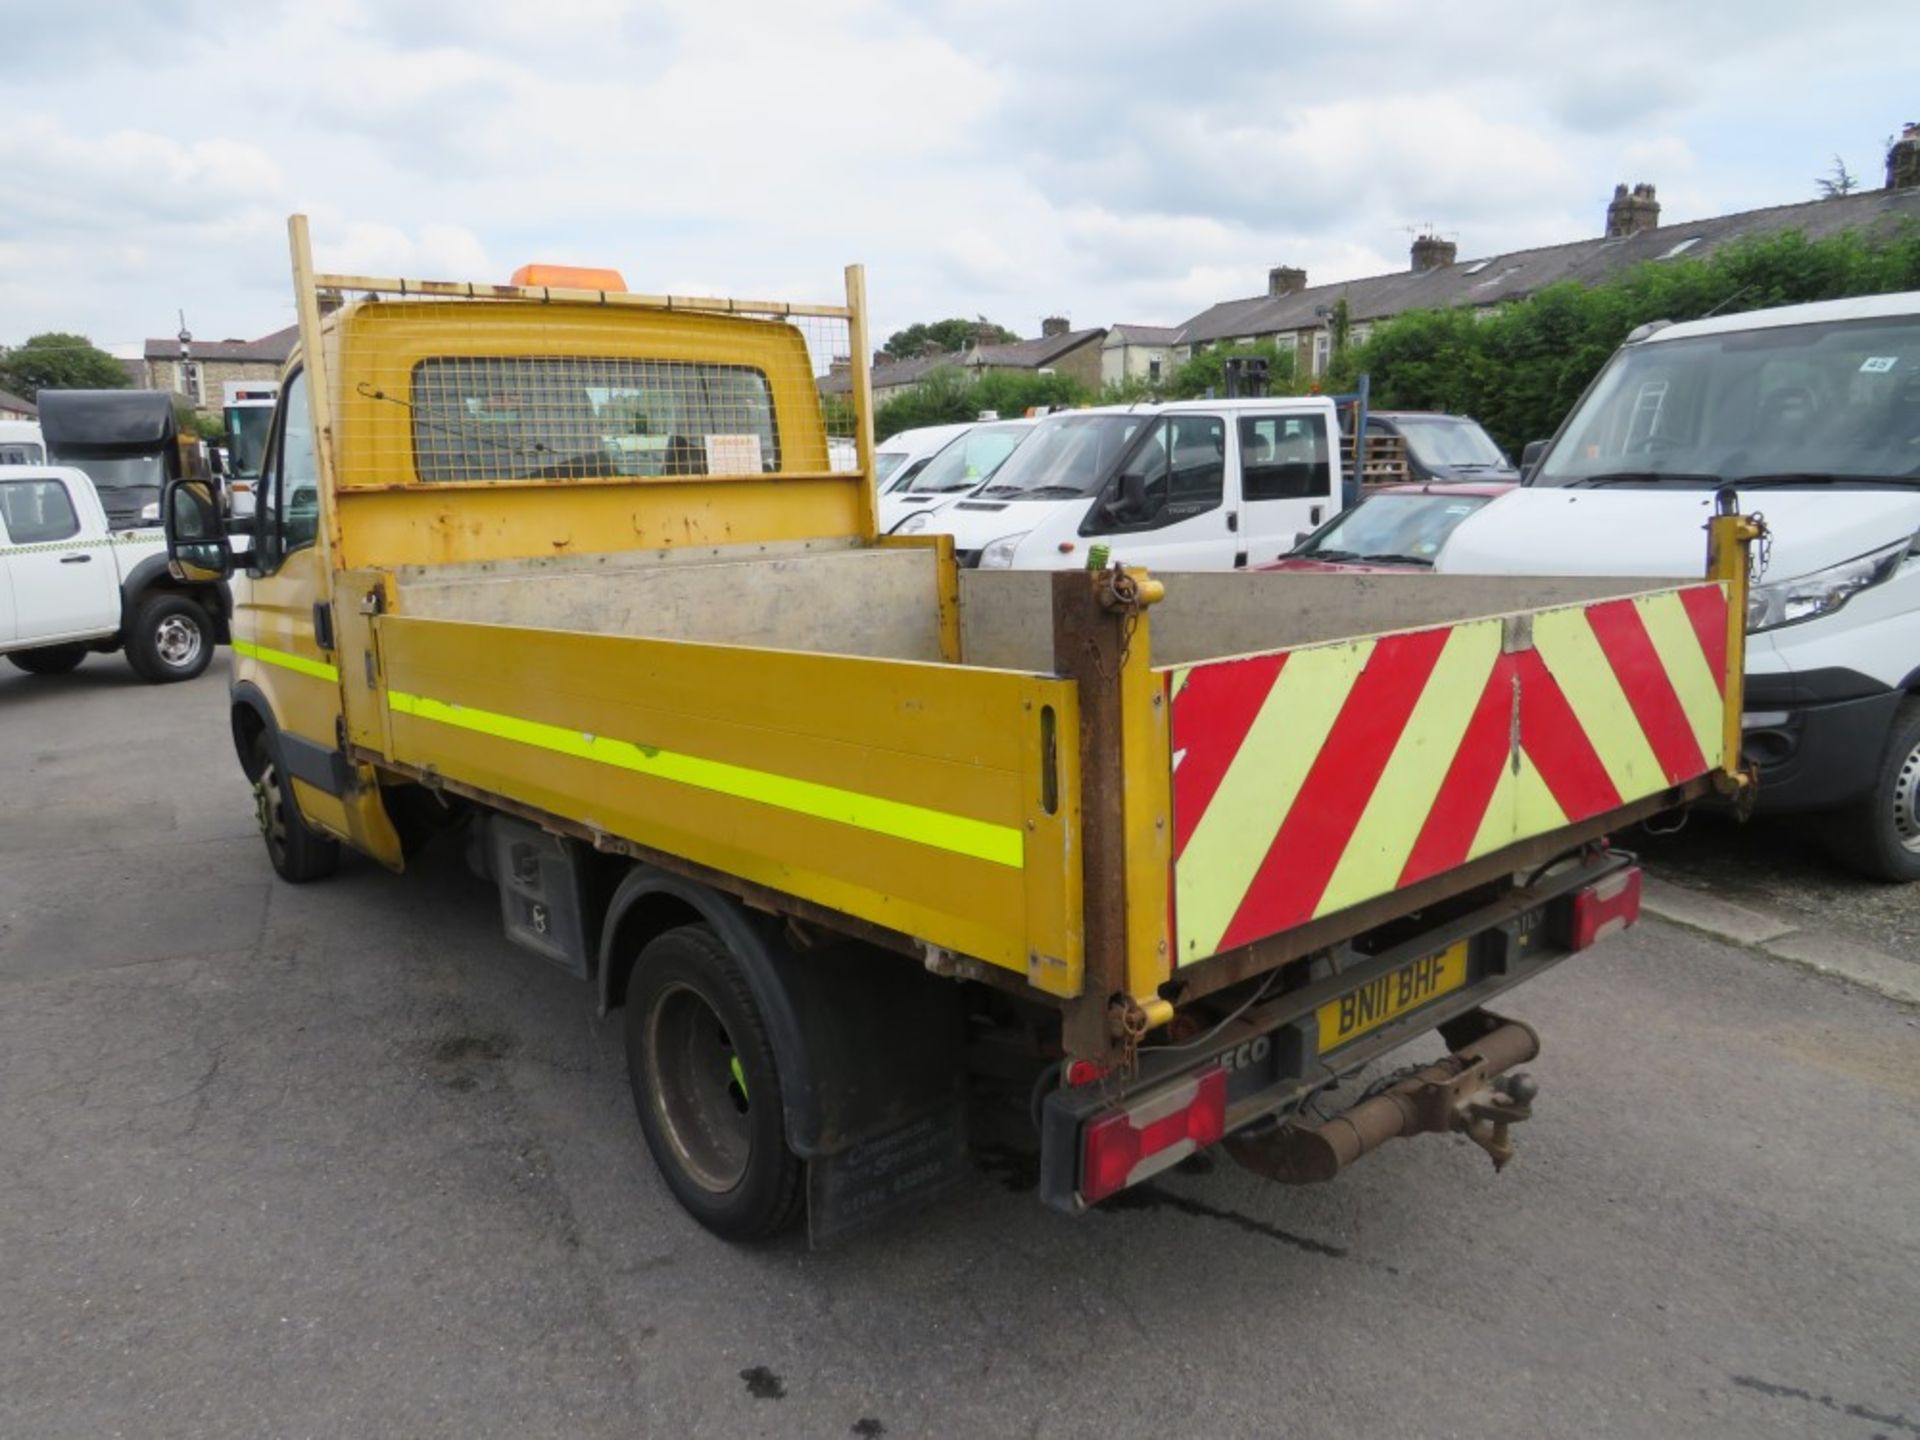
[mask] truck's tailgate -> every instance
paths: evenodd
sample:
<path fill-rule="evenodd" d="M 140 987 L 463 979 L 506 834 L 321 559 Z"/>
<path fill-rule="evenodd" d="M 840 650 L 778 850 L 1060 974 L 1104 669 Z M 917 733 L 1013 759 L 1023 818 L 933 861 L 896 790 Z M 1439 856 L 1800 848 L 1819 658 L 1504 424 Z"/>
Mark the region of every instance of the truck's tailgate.
<path fill-rule="evenodd" d="M 1171 706 L 1173 848 L 1171 892 L 1176 965 L 1192 963 L 1377 897 L 1478 858 L 1682 785 L 1721 766 L 1727 662 L 1727 589 L 1718 581 L 1621 598 L 1168 668 L 1160 672 Z"/>

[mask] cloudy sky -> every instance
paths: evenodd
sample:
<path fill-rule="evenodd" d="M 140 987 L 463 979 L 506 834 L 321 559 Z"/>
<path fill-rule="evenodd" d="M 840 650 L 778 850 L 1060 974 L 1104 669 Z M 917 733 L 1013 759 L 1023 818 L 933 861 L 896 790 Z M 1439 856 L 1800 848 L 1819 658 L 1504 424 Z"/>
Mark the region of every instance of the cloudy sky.
<path fill-rule="evenodd" d="M 301 0 L 0 0 L 8 121 L 0 159 L 0 344 L 46 329 L 77 330 L 116 350 L 176 330 L 179 308 L 200 338 L 253 337 L 291 322 L 283 220 L 308 211 L 322 269 L 499 280 L 528 258 L 616 265 L 640 290 L 834 299 L 845 261 L 867 262 L 878 336 L 913 320 L 980 312 L 1027 335 L 1056 311 L 1080 324 L 1176 323 L 1216 300 L 1259 292 L 1269 264 L 1303 265 L 1315 283 L 1403 267 L 1410 225 L 1433 223 L 1468 256 L 1596 234 L 1614 181 L 1655 181 L 1668 221 L 1807 199 L 1837 151 L 1868 185 L 1880 184 L 1885 136 L 1920 113 L 1908 0 L 1837 5 L 1560 0 L 1456 5 L 1272 0 L 666 0 Z"/>

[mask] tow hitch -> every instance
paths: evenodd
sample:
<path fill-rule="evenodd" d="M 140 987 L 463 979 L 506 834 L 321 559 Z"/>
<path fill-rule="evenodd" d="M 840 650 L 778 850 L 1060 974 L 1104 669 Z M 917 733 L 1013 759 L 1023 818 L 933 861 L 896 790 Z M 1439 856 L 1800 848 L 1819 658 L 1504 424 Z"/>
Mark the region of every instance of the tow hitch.
<path fill-rule="evenodd" d="M 1248 1169 L 1282 1183 L 1303 1184 L 1330 1181 L 1351 1163 L 1395 1136 L 1460 1131 L 1488 1153 L 1497 1171 L 1514 1156 L 1510 1126 L 1528 1119 L 1537 1084 L 1525 1073 L 1503 1073 L 1536 1057 L 1541 1047 L 1537 1033 L 1522 1022 L 1502 1020 L 1485 1035 L 1317 1126 L 1285 1125 L 1254 1136 L 1230 1136 L 1223 1142 L 1230 1156 Z"/>

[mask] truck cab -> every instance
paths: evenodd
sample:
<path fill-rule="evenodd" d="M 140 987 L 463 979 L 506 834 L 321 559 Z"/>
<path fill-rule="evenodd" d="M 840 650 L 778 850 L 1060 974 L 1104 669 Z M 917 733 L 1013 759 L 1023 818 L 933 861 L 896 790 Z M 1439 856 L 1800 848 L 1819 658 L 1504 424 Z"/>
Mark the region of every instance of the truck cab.
<path fill-rule="evenodd" d="M 158 529 L 114 530 L 90 476 L 74 466 L 0 464 L 0 650 L 16 668 L 40 675 L 65 673 L 77 667 L 89 653 L 123 650 L 136 674 L 154 684 L 194 679 L 208 667 L 216 644 L 225 638 L 230 599 L 223 584 L 181 582 L 169 573 L 165 536 Z"/>
<path fill-rule="evenodd" d="M 42 390 L 36 398 L 50 461 L 84 470 L 91 480 L 112 530 L 130 530 L 159 523 L 161 491 L 169 480 L 182 474 L 181 456 L 171 397 L 164 392 L 148 390 Z"/>
<path fill-rule="evenodd" d="M 36 465 L 45 463 L 46 457 L 44 437 L 39 424 L 33 421 L 0 420 L 0 465 Z"/>

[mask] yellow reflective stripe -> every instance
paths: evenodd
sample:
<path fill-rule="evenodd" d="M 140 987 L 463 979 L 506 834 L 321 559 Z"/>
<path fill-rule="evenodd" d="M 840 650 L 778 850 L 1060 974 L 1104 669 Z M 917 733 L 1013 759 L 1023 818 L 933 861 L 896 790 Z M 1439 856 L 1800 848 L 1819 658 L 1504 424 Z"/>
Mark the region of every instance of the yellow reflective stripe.
<path fill-rule="evenodd" d="M 235 638 L 230 644 L 233 651 L 248 658 L 333 683 L 338 683 L 338 671 L 332 664 Z"/>
<path fill-rule="evenodd" d="M 1024 863 L 1024 835 L 1020 829 L 714 760 L 672 752 L 558 726 L 390 690 L 386 694 L 391 711 L 680 784 L 780 808 L 1016 869 Z"/>

